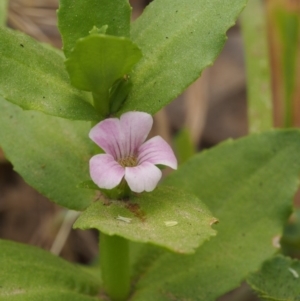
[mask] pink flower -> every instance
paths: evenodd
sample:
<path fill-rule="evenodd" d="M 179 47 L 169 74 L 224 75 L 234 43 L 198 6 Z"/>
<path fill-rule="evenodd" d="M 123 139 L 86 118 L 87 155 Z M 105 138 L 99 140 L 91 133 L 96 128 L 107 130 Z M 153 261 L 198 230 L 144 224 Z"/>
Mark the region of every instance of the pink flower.
<path fill-rule="evenodd" d="M 150 191 L 154 190 L 162 175 L 161 170 L 155 165 L 160 164 L 168 166 L 177 170 L 177 160 L 170 146 L 159 136 L 154 137 L 146 142 L 145 141 L 151 129 L 153 122 L 152 116 L 143 112 L 127 112 L 119 118 L 109 118 L 102 121 L 92 128 L 89 134 L 90 138 L 106 152 L 106 154 L 100 154 L 93 156 L 90 160 L 90 174 L 92 179 L 100 188 L 107 189 L 111 189 L 119 185 L 122 179 L 125 178 L 131 190 L 135 192 Z"/>

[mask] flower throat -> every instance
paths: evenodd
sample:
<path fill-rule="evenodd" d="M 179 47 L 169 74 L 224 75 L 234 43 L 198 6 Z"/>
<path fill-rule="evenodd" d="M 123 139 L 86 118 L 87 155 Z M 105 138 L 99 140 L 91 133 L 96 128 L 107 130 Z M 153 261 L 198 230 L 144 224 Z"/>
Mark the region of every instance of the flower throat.
<path fill-rule="evenodd" d="M 133 167 L 137 166 L 137 158 L 132 156 L 130 156 L 128 157 L 119 159 L 118 162 L 121 166 L 125 168 L 126 167 Z"/>

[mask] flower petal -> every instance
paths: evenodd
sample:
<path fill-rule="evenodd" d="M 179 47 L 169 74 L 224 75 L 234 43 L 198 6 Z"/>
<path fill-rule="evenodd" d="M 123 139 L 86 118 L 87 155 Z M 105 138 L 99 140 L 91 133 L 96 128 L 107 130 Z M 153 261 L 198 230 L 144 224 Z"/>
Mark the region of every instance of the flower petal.
<path fill-rule="evenodd" d="M 117 160 L 123 157 L 125 152 L 124 147 L 122 143 L 124 140 L 119 118 L 109 118 L 102 121 L 96 125 L 90 130 L 89 137 L 107 153 L 113 156 L 115 160 Z"/>
<path fill-rule="evenodd" d="M 145 162 L 135 167 L 126 167 L 125 170 L 125 179 L 127 182 L 131 190 L 135 192 L 139 193 L 143 191 L 152 191 L 157 185 L 162 175 L 162 173 L 159 168 L 152 164 L 147 162 Z"/>
<path fill-rule="evenodd" d="M 121 181 L 125 173 L 125 169 L 117 163 L 111 155 L 107 154 L 100 154 L 93 156 L 90 160 L 90 175 L 95 184 L 104 189 L 111 189 L 117 186 Z"/>
<path fill-rule="evenodd" d="M 127 112 L 120 117 L 120 121 L 121 127 L 125 137 L 124 144 L 126 151 L 127 156 L 134 155 L 136 154 L 138 149 L 146 139 L 152 127 L 153 123 L 153 119 L 151 115 L 147 113 L 141 112 Z"/>
<path fill-rule="evenodd" d="M 92 128 L 89 134 L 90 139 L 100 146 L 105 152 L 112 155 L 117 160 L 131 156 L 136 154 L 138 149 L 147 137 L 151 129 L 153 122 L 152 115 L 142 112 L 128 112 L 120 116 L 120 120 L 116 118 L 109 118 L 102 121 Z"/>
<path fill-rule="evenodd" d="M 139 164 L 141 163 L 148 162 L 154 164 L 160 164 L 168 166 L 174 169 L 177 169 L 177 160 L 172 149 L 169 145 L 164 139 L 159 136 L 155 136 L 143 144 L 141 146 L 138 151 L 138 160 Z"/>

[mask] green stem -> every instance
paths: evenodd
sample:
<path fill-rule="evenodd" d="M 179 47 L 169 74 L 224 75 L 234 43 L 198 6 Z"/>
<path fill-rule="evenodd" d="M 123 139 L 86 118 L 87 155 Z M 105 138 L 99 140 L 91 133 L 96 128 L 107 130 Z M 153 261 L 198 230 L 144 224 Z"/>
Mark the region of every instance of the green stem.
<path fill-rule="evenodd" d="M 126 181 L 123 179 L 120 184 L 116 187 L 112 189 L 108 190 L 104 189 L 101 189 L 101 192 L 110 199 L 116 199 L 114 200 L 120 199 L 124 199 L 122 200 L 129 198 L 132 193 Z"/>
<path fill-rule="evenodd" d="M 128 240 L 118 236 L 111 236 L 101 233 L 100 236 L 100 261 L 102 273 L 103 283 L 105 291 L 112 301 L 125 301 L 129 295 L 130 289 L 130 279 L 129 256 L 129 247 Z"/>
<path fill-rule="evenodd" d="M 108 91 L 102 91 L 104 92 L 99 94 L 93 93 L 92 92 L 93 98 L 94 106 L 98 113 L 99 112 L 105 119 L 109 114 L 109 98 Z"/>
<path fill-rule="evenodd" d="M 269 62 L 269 57 L 267 37 L 267 27 L 264 10 L 264 3 L 260 0 L 251 0 L 248 4 L 241 16 L 242 31 L 244 43 L 247 77 L 247 87 L 248 109 L 249 131 L 252 133 L 265 131 L 271 129 L 273 125 L 273 111 L 271 87 L 271 74 Z"/>
<path fill-rule="evenodd" d="M 8 0 L 1 0 L 0 5 L 0 26 L 5 26 L 7 17 L 8 4 Z"/>
<path fill-rule="evenodd" d="M 296 82 L 297 51 L 297 47 L 299 33 L 299 29 L 300 19 L 297 13 L 293 13 L 288 11 L 287 7 L 282 6 L 281 10 L 278 11 L 277 16 L 277 20 L 281 35 L 282 47 L 283 58 L 282 59 L 284 79 L 285 109 L 284 123 L 284 127 L 288 128 L 293 127 L 294 122 L 293 107 L 293 95 L 295 90 Z"/>

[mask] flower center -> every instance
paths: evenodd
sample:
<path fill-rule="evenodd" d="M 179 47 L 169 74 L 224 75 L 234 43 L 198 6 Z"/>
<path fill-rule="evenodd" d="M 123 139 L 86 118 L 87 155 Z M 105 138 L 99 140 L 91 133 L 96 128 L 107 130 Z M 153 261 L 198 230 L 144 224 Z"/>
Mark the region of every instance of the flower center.
<path fill-rule="evenodd" d="M 137 158 L 132 156 L 130 156 L 128 157 L 119 159 L 118 162 L 121 166 L 125 168 L 126 167 L 133 167 L 137 166 Z"/>

